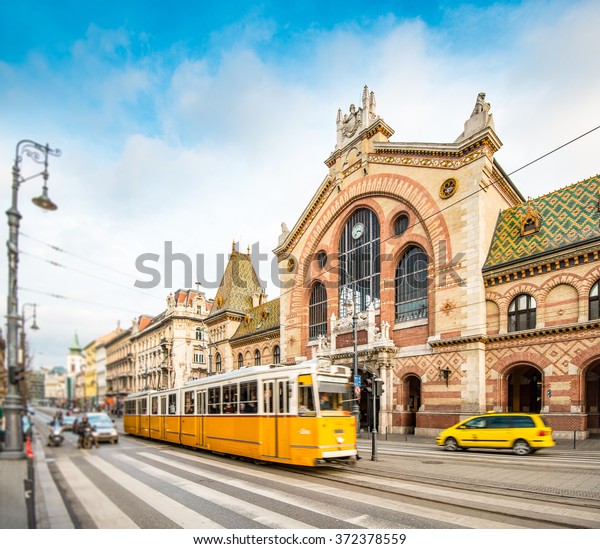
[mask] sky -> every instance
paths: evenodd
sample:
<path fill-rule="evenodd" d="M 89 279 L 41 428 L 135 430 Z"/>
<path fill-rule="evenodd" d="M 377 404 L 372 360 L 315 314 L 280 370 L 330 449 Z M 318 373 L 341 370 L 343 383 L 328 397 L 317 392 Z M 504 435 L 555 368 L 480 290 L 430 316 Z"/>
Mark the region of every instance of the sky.
<path fill-rule="evenodd" d="M 26 330 L 34 366 L 63 366 L 76 333 L 82 346 L 120 326 L 127 328 L 135 316 L 160 314 L 170 292 L 200 281 L 208 298 L 215 296 L 221 266 L 235 241 L 243 252 L 250 246 L 266 256 L 258 266 L 270 299 L 280 294 L 272 273 L 273 253 L 284 221 L 291 229 L 327 174 L 324 162 L 335 147 L 337 110 L 347 112 L 351 103 L 359 105 L 364 84 L 376 94 L 378 114 L 396 131 L 391 141 L 452 143 L 461 133 L 479 92 L 486 92 L 502 147 L 495 157 L 508 174 L 600 125 L 600 69 L 596 36 L 600 23 L 600 3 L 593 1 L 486 1 L 472 2 L 380 1 L 258 2 L 60 1 L 12 0 L 0 4 L 0 203 L 10 207 L 12 171 L 18 141 L 28 139 L 62 152 L 49 158 L 49 195 L 59 208 L 52 213 L 37 209 L 30 200 L 41 193 L 40 166 L 25 155 L 19 167 L 25 181 L 17 194 L 20 214 L 19 308 L 29 327 L 35 303 L 39 331 Z M 594 131 L 511 176 L 524 197 L 536 197 L 600 173 L 600 130 Z M 2 315 L 6 315 L 7 263 L 5 251 L 0 270 Z M 189 256 L 193 267 L 186 274 L 182 261 L 164 261 L 171 253 Z M 159 260 L 145 262 L 161 280 L 140 269 L 140 259 L 159 256 Z"/>

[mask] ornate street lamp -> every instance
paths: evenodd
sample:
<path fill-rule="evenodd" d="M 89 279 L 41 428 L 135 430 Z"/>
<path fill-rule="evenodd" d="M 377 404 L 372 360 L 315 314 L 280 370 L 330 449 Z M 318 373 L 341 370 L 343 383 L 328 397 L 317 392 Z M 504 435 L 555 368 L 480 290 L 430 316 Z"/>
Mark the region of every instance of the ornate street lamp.
<path fill-rule="evenodd" d="M 9 238 L 7 242 L 9 275 L 8 280 L 7 311 L 7 361 L 9 377 L 5 405 L 6 428 L 4 450 L 0 455 L 1 459 L 18 459 L 27 457 L 23 451 L 22 426 L 21 420 L 22 406 L 21 398 L 17 390 L 16 377 L 18 366 L 18 326 L 20 318 L 18 312 L 18 282 L 17 271 L 19 255 L 18 242 L 19 227 L 21 216 L 17 208 L 18 191 L 21 184 L 41 175 L 43 179 L 42 195 L 33 199 L 34 204 L 46 210 L 56 210 L 57 206 L 48 198 L 48 156 L 60 156 L 61 151 L 57 149 L 51 149 L 48 144 L 44 146 L 30 140 L 22 140 L 17 143 L 12 175 L 12 202 L 10 208 L 7 212 L 9 231 Z M 27 156 L 37 163 L 43 165 L 43 170 L 35 175 L 25 178 L 21 176 L 20 167 L 23 156 Z"/>

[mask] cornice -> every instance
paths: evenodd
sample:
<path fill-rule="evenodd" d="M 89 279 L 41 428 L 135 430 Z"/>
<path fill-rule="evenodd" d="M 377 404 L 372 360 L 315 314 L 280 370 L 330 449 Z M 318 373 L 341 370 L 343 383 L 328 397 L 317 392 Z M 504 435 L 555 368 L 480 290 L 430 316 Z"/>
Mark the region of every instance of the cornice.
<path fill-rule="evenodd" d="M 499 268 L 494 268 L 483 272 L 484 286 L 490 287 L 531 277 L 572 267 L 576 265 L 589 263 L 600 259 L 600 251 L 598 247 L 598 238 L 585 243 L 585 246 L 579 246 L 575 249 L 571 246 L 561 252 L 554 251 L 535 254 L 519 260 L 511 264 L 505 264 Z"/>
<path fill-rule="evenodd" d="M 240 336 L 230 339 L 229 342 L 232 348 L 255 343 L 263 341 L 268 340 L 276 339 L 280 337 L 280 328 L 278 325 L 277 327 L 268 329 L 258 332 L 253 333 L 248 335 Z"/>
<path fill-rule="evenodd" d="M 507 341 L 513 341 L 525 339 L 530 339 L 560 334 L 577 332 L 600 328 L 600 320 L 595 320 L 589 322 L 544 328 L 494 335 L 486 335 L 480 334 L 469 336 L 454 338 L 442 339 L 428 342 L 430 346 L 435 348 L 461 345 L 475 342 L 488 343 L 488 344 Z"/>
<path fill-rule="evenodd" d="M 246 313 L 238 311 L 224 309 L 216 312 L 215 314 L 205 318 L 203 321 L 206 326 L 211 327 L 215 324 L 225 320 L 243 321 Z"/>

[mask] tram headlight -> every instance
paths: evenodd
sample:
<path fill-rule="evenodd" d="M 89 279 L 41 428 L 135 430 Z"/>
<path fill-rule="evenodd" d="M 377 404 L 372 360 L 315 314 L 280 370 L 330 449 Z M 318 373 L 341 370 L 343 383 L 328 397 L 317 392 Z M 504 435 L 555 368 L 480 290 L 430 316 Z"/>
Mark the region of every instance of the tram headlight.
<path fill-rule="evenodd" d="M 341 436 L 337 436 L 337 438 L 336 439 L 338 444 L 340 444 L 344 443 L 344 438 Z"/>

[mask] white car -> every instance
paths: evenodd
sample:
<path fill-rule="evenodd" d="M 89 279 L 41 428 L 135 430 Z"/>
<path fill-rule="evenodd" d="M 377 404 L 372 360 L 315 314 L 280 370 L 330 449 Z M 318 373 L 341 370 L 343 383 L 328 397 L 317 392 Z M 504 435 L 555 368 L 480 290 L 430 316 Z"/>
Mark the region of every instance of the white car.
<path fill-rule="evenodd" d="M 119 436 L 116 428 L 113 422 L 106 413 L 88 413 L 87 416 L 89 422 L 94 428 L 96 437 L 99 442 L 105 441 L 109 441 L 114 444 L 118 443 Z"/>

